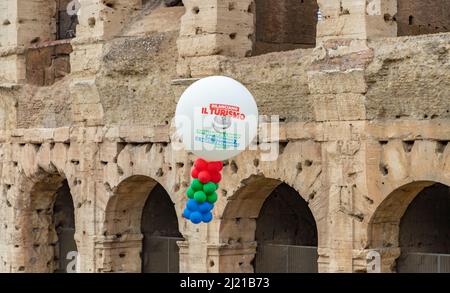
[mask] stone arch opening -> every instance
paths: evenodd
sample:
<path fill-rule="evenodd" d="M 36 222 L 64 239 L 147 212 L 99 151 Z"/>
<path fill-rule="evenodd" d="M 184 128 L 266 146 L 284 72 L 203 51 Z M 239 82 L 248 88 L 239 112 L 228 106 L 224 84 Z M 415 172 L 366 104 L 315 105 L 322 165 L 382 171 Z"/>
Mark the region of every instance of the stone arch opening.
<path fill-rule="evenodd" d="M 128 178 L 121 182 L 115 191 L 115 195 L 109 200 L 106 211 L 105 230 L 104 234 L 110 242 L 109 246 L 112 266 L 110 271 L 153 272 L 179 272 L 179 250 L 177 242 L 183 239 L 178 227 L 178 219 L 174 205 L 169 195 L 162 185 L 150 177 L 137 175 Z"/>
<path fill-rule="evenodd" d="M 450 267 L 450 188 L 446 184 L 424 181 L 411 183 L 401 187 L 394 191 L 381 203 L 370 222 L 370 248 L 381 252 L 382 266 L 381 270 L 387 272 L 449 272 Z"/>
<path fill-rule="evenodd" d="M 231 197 L 223 214 L 220 229 L 220 241 L 222 245 L 222 250 L 219 268 L 221 272 L 318 272 L 318 256 L 317 252 L 318 240 L 316 223 L 307 203 L 296 190 L 281 181 L 257 176 L 252 176 L 244 182 L 244 186 Z"/>
<path fill-rule="evenodd" d="M 24 271 L 31 272 L 54 272 L 58 273 L 73 272 L 76 270 L 76 264 L 77 246 L 74 238 L 75 232 L 75 217 L 73 200 L 67 180 L 58 175 L 52 175 L 34 184 L 31 193 L 29 208 L 27 210 L 27 217 L 29 220 L 25 229 L 27 241 L 25 241 L 29 246 L 26 251 L 29 267 L 25 266 Z"/>
<path fill-rule="evenodd" d="M 255 37 L 254 42 L 253 55 L 258 55 L 271 52 L 284 51 L 302 48 L 311 48 L 315 47 L 316 41 L 316 30 L 318 18 L 318 5 L 317 0 L 255 0 L 253 4 L 255 11 Z"/>
<path fill-rule="evenodd" d="M 398 28 L 398 36 L 402 36 L 417 35 L 437 33 L 450 31 L 450 1 L 444 0 L 397 0 L 397 13 L 396 17 Z"/>

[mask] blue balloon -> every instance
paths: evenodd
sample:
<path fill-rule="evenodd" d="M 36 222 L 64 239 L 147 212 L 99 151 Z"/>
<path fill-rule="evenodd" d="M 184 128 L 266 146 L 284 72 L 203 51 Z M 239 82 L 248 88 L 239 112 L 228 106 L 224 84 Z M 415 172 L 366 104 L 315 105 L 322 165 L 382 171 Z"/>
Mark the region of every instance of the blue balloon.
<path fill-rule="evenodd" d="M 190 216 L 192 212 L 187 208 L 185 208 L 183 212 L 183 217 L 187 219 L 190 219 Z"/>
<path fill-rule="evenodd" d="M 193 199 L 189 199 L 191 200 L 188 200 L 187 204 L 187 208 L 192 212 L 198 211 L 199 207 L 199 204 Z"/>
<path fill-rule="evenodd" d="M 202 220 L 202 214 L 198 212 L 192 212 L 190 215 L 190 220 L 195 224 L 199 224 Z"/>
<path fill-rule="evenodd" d="M 211 212 L 209 212 L 205 214 L 202 214 L 202 221 L 206 223 L 212 222 L 211 221 L 213 217 Z"/>
<path fill-rule="evenodd" d="M 208 202 L 205 202 L 199 205 L 199 209 L 198 210 L 203 214 L 205 214 L 209 212 L 213 209 L 214 205 Z"/>

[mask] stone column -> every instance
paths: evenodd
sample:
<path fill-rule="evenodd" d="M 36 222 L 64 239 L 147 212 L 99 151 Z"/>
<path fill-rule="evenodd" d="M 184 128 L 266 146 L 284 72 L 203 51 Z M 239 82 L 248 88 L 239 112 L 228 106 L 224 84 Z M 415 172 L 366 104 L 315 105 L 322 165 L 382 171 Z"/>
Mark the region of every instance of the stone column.
<path fill-rule="evenodd" d="M 254 32 L 254 14 L 252 0 L 233 1 L 227 0 L 213 0 L 209 1 L 195 0 L 183 0 L 186 10 L 186 14 L 182 17 L 180 35 L 178 40 L 179 58 L 177 72 L 180 77 L 195 77 L 215 74 L 219 69 L 220 60 L 225 56 L 243 57 L 251 55 Z"/>
<path fill-rule="evenodd" d="M 366 45 L 371 33 L 368 29 L 367 5 L 365 0 L 352 0 L 332 1 L 318 0 L 322 16 L 318 24 L 318 43 L 314 53 L 312 65 L 308 73 L 310 93 L 314 101 L 314 113 L 316 121 L 323 123 L 324 131 L 324 140 L 322 148 L 323 161 L 328 162 L 324 169 L 329 195 L 328 226 L 328 239 L 321 241 L 327 245 L 319 248 L 319 271 L 324 272 L 351 272 L 356 269 L 361 270 L 364 265 L 359 263 L 365 256 L 360 255 L 361 245 L 358 241 L 363 231 L 365 217 L 361 203 L 367 194 L 366 174 L 365 170 L 367 152 L 364 132 L 366 121 L 365 96 L 367 86 L 364 73 L 367 65 L 373 58 L 373 51 Z"/>

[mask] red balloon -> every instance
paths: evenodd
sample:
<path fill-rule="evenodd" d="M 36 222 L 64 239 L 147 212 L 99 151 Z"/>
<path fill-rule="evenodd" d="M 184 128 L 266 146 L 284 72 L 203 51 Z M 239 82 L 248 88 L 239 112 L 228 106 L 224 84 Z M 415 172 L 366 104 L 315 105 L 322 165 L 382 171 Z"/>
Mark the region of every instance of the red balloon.
<path fill-rule="evenodd" d="M 221 172 L 215 172 L 211 174 L 211 180 L 212 182 L 217 184 L 218 183 L 221 181 L 222 177 L 220 173 Z"/>
<path fill-rule="evenodd" d="M 198 178 L 199 172 L 197 168 L 193 167 L 191 171 L 191 176 L 194 178 Z"/>
<path fill-rule="evenodd" d="M 194 164 L 195 168 L 199 170 L 200 171 L 207 170 L 208 164 L 208 162 L 200 158 L 198 159 L 194 162 Z"/>
<path fill-rule="evenodd" d="M 212 173 L 213 172 L 220 172 L 222 168 L 222 162 L 209 162 L 207 167 L 208 171 Z"/>
<path fill-rule="evenodd" d="M 207 171 L 201 171 L 198 175 L 198 179 L 201 183 L 205 184 L 211 181 L 211 176 L 209 172 Z"/>

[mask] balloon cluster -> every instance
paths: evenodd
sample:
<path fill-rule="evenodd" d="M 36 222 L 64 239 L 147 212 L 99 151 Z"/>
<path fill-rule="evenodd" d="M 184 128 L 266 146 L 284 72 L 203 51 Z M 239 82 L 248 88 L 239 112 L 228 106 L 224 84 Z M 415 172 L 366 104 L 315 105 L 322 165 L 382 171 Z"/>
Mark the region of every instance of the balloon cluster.
<path fill-rule="evenodd" d="M 194 179 L 187 191 L 188 201 L 182 216 L 195 224 L 199 224 L 200 222 L 209 223 L 213 217 L 211 212 L 218 197 L 216 191 L 219 186 L 218 184 L 221 180 L 221 173 L 223 166 L 222 162 L 208 162 L 202 159 L 197 159 L 194 163 L 194 167 L 192 168 L 191 175 Z"/>

